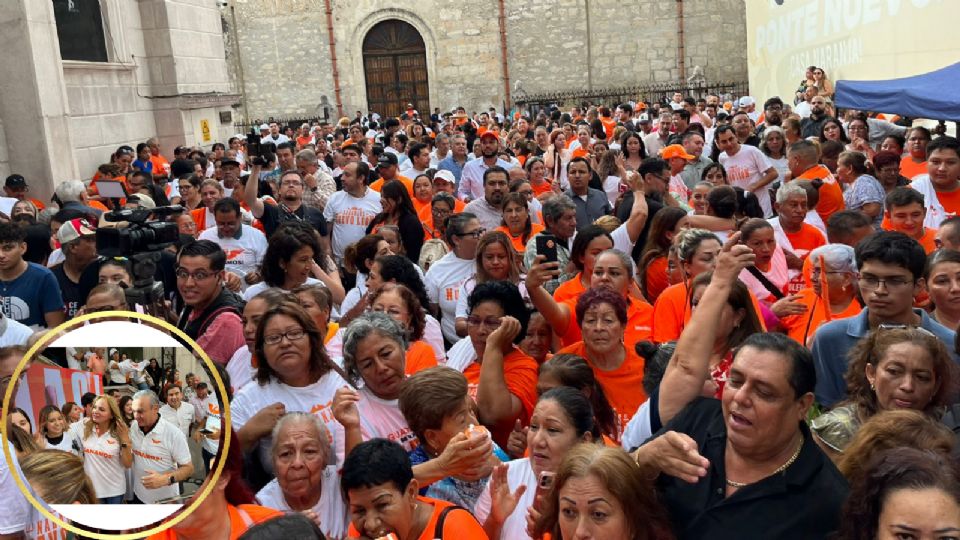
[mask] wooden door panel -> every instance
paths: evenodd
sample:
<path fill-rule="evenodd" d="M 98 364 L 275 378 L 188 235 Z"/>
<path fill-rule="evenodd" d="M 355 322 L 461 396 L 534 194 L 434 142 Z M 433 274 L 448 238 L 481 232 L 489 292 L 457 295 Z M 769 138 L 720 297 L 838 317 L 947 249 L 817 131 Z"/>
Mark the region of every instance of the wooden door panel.
<path fill-rule="evenodd" d="M 397 117 L 404 111 L 407 103 L 413 103 L 416 108 L 426 114 L 430 111 L 428 77 L 424 44 L 418 32 L 408 23 L 394 20 L 381 23 L 375 26 L 364 40 L 363 49 L 368 104 L 370 109 L 386 117 Z"/>

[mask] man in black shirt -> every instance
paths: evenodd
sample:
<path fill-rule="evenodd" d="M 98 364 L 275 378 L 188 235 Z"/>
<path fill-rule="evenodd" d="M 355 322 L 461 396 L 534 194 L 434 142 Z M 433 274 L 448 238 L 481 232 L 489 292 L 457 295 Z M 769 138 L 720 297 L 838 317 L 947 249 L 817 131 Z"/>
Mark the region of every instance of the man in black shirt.
<path fill-rule="evenodd" d="M 86 269 L 97 259 L 96 242 L 96 228 L 83 218 L 76 218 L 62 224 L 57 234 L 65 261 L 50 268 L 59 284 L 66 311 L 67 318 L 73 318 L 77 311 L 84 303 L 86 299 L 81 282 Z"/>
<path fill-rule="evenodd" d="M 257 182 L 248 180 L 245 186 L 244 200 L 249 207 L 254 217 L 261 220 L 268 239 L 283 221 L 304 221 L 312 225 L 321 235 L 325 235 L 326 231 L 322 213 L 318 209 L 302 205 L 302 198 L 304 190 L 304 182 L 300 173 L 296 170 L 288 170 L 279 175 L 278 200 L 276 205 L 266 203 L 257 197 Z M 259 177 L 260 167 L 254 163 L 250 178 L 254 179 Z"/>
<path fill-rule="evenodd" d="M 656 157 L 652 157 L 644 160 L 638 170 L 643 180 L 642 184 L 648 209 L 646 221 L 635 243 L 631 255 L 634 261 L 639 260 L 647 239 L 653 218 L 665 205 L 664 198 L 668 187 L 670 175 L 669 166 L 665 160 Z M 623 224 L 629 219 L 634 203 L 634 191 L 628 191 L 619 203 L 616 210 L 616 216 Z"/>

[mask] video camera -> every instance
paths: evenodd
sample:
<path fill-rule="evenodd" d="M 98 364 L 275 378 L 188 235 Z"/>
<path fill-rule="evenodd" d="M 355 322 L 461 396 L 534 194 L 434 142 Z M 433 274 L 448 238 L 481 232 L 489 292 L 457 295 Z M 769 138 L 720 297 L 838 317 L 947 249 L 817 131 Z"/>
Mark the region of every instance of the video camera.
<path fill-rule="evenodd" d="M 104 214 L 105 221 L 114 223 L 119 222 L 128 222 L 126 227 L 98 227 L 96 234 L 97 254 L 108 257 L 125 257 L 131 261 L 132 286 L 124 290 L 129 303 L 152 306 L 164 299 L 163 284 L 154 279 L 162 250 L 176 243 L 179 239 L 179 231 L 176 223 L 147 219 L 152 215 L 159 218 L 182 212 L 184 208 L 178 205 L 153 208 L 119 209 L 119 199 L 126 196 L 125 188 L 118 182 L 97 182 L 100 194 L 113 200 L 114 210 Z"/>

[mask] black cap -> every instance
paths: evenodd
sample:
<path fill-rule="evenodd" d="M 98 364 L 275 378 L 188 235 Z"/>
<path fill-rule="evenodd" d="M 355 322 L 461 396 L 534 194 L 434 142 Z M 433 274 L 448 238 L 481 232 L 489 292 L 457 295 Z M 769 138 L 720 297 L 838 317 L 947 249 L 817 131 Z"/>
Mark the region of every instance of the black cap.
<path fill-rule="evenodd" d="M 11 174 L 6 178 L 5 183 L 5 187 L 12 188 L 23 188 L 28 186 L 25 179 L 22 175 L 18 174 Z"/>
<path fill-rule="evenodd" d="M 241 165 L 239 161 L 235 158 L 224 156 L 226 157 L 224 157 L 220 159 L 220 163 L 221 167 L 230 164 L 240 167 Z"/>
<path fill-rule="evenodd" d="M 380 155 L 377 161 L 377 167 L 387 167 L 393 165 L 398 165 L 398 158 L 393 153 L 389 152 L 385 152 Z"/>

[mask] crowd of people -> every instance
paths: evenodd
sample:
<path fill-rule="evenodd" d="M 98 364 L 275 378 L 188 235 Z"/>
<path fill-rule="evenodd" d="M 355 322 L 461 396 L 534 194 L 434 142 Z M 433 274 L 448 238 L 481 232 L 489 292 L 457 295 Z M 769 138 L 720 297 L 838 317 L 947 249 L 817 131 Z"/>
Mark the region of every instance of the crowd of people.
<path fill-rule="evenodd" d="M 0 340 L 0 382 L 11 385 L 12 359 L 30 336 L 78 314 L 125 308 L 167 317 L 204 349 L 226 378 L 233 440 L 228 453 L 204 452 L 206 468 L 223 462 L 224 473 L 194 514 L 158 538 L 237 538 L 247 530 L 311 530 L 328 538 L 690 538 L 946 538 L 960 534 L 960 480 L 953 460 L 959 417 L 956 369 L 960 313 L 960 141 L 891 116 L 835 108 L 824 69 L 811 67 L 795 99 L 703 96 L 512 113 L 453 111 L 422 116 L 411 104 L 398 119 L 358 114 L 333 124 L 267 125 L 206 150 L 179 146 L 168 161 L 154 139 L 117 150 L 89 181 L 61 182 L 53 204 L 29 200 L 25 178 L 7 178 L 6 194 L 21 200 L 0 224 L 0 255 L 4 324 Z M 52 494 L 42 470 L 74 471 L 56 499 L 85 502 L 116 497 L 74 453 L 114 442 L 117 471 L 137 463 L 127 451 L 163 417 L 157 395 L 147 388 L 133 396 L 133 421 L 108 395 L 40 419 L 48 448 L 21 454 L 21 468 L 37 493 Z M 180 241 L 162 251 L 155 277 L 167 293 L 155 306 L 127 303 L 132 271 L 129 260 L 98 255 L 94 238 L 112 201 L 99 196 L 97 182 L 123 182 L 126 207 L 183 206 L 167 219 L 178 226 Z M 15 534 L 31 525 L 26 510 L 0 516 L 0 534 Z M 214 443 L 222 436 L 218 416 L 203 435 Z M 6 501 L 21 497 L 1 473 Z M 168 405 L 184 387 L 159 388 Z M 78 444 L 52 443 L 68 432 Z M 32 421 L 11 409 L 10 422 Z M 108 378 L 113 362 L 96 363 Z M 190 473 L 178 467 L 171 484 Z"/>

